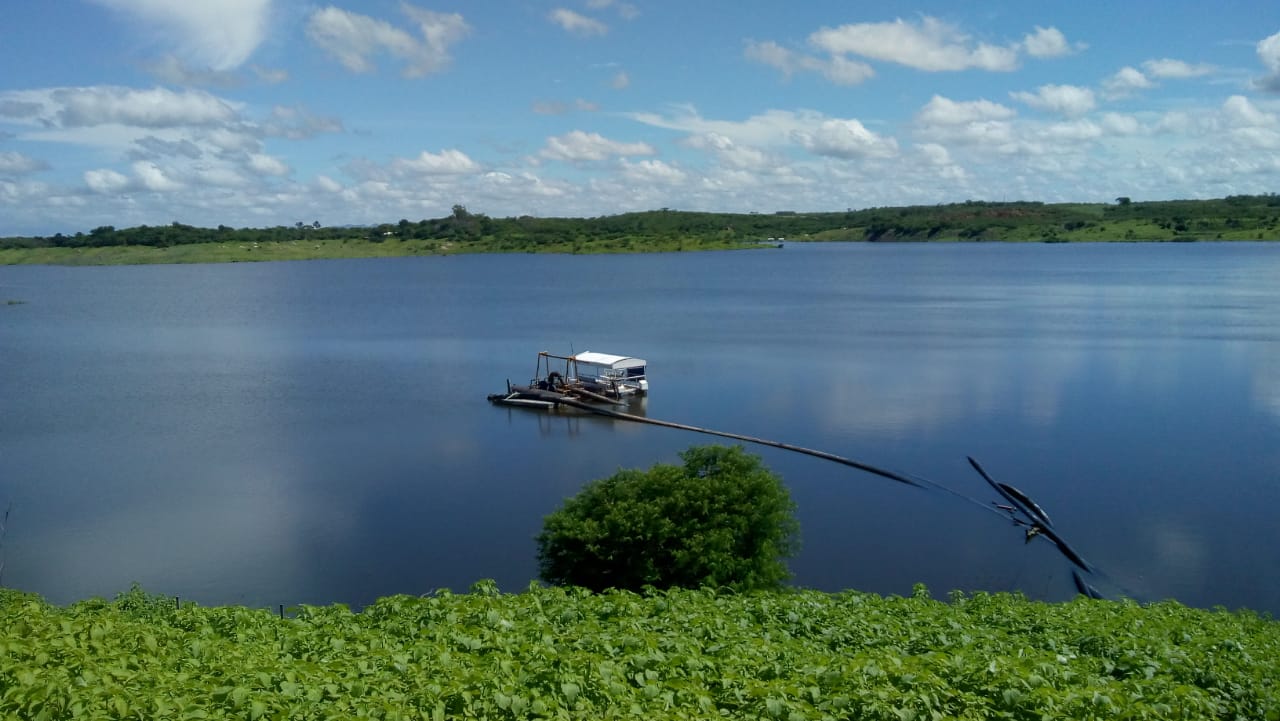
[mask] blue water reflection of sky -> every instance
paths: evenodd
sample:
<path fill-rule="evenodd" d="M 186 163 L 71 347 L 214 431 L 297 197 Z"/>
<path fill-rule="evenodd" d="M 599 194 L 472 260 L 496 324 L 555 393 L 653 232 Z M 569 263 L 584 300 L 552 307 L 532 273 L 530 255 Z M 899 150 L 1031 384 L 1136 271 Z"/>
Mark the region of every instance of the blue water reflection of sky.
<path fill-rule="evenodd" d="M 64 601 L 123 590 L 131 583 L 209 603 L 363 603 L 391 592 L 421 593 L 493 577 L 505 588 L 522 588 L 536 573 L 532 541 L 544 515 L 587 480 L 664 461 L 709 437 L 589 418 L 541 415 L 490 407 L 483 396 L 531 375 L 537 350 L 621 352 L 649 358 L 653 388 L 646 415 L 804 445 L 927 477 L 983 503 L 994 499 L 964 460 L 969 454 L 1049 508 L 1064 536 L 1107 572 L 1109 588 L 1145 597 L 1280 610 L 1280 585 L 1263 572 L 1280 562 L 1280 328 L 1280 261 L 1271 245 L 789 246 L 781 251 L 605 257 L 518 256 L 141 268 L 0 268 L 0 288 L 28 302 L 0 310 L 0 500 L 13 499 L 4 581 Z M 1049 544 L 1023 545 L 1019 530 L 955 497 L 925 493 L 811 458 L 756 448 L 787 480 L 799 505 L 805 545 L 793 564 L 799 585 L 905 593 L 919 580 L 942 594 L 953 588 L 1020 590 L 1045 599 L 1071 596 L 1069 569 Z"/>

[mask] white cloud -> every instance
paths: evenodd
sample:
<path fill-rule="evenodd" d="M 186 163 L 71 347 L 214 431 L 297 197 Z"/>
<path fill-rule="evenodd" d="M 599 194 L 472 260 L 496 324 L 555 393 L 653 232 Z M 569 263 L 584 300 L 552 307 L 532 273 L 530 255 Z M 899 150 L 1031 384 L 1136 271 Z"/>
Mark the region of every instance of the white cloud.
<path fill-rule="evenodd" d="M 144 90 L 115 86 L 58 88 L 20 93 L 24 100 L 21 104 L 32 111 L 24 120 L 50 128 L 82 128 L 111 125 L 153 129 L 215 125 L 238 121 L 239 109 L 227 101 L 202 91 L 190 90 L 176 92 L 160 87 Z"/>
<path fill-rule="evenodd" d="M 470 28 L 460 14 L 438 13 L 402 3 L 401 9 L 419 27 L 417 36 L 384 21 L 329 6 L 313 13 L 307 23 L 307 35 L 316 44 L 335 57 L 345 67 L 354 72 L 371 72 L 375 67 L 372 57 L 380 53 L 386 53 L 404 62 L 403 75 L 407 77 L 419 77 L 442 71 L 451 63 L 450 48 L 470 32 Z"/>
<path fill-rule="evenodd" d="M 711 153 L 723 164 L 730 167 L 742 169 L 761 169 L 770 163 L 769 156 L 760 149 L 736 143 L 730 138 L 714 131 L 686 138 L 683 144 L 689 147 Z"/>
<path fill-rule="evenodd" d="M 1094 109 L 1097 103 L 1092 89 L 1067 85 L 1046 85 L 1039 88 L 1033 93 L 1019 91 L 1010 93 L 1012 97 L 1036 109 L 1060 114 L 1069 117 L 1080 116 Z"/>
<path fill-rule="evenodd" d="M 1015 111 L 1003 105 L 986 100 L 968 101 L 954 101 L 936 94 L 917 114 L 915 121 L 922 136 L 932 142 L 984 146 L 995 152 L 1012 152 L 1017 146 L 1012 120 L 1016 115 Z"/>
<path fill-rule="evenodd" d="M 851 159 L 873 157 L 891 157 L 897 154 L 898 148 L 896 140 L 878 135 L 865 128 L 860 121 L 850 119 L 831 119 L 823 122 L 815 129 L 807 131 L 798 131 L 797 137 L 801 145 L 814 154 L 845 159 Z"/>
<path fill-rule="evenodd" d="M 86 185 L 93 191 L 106 194 L 118 193 L 128 188 L 130 183 L 128 178 L 122 174 L 110 169 L 87 170 L 83 175 Z"/>
<path fill-rule="evenodd" d="M 935 166 L 945 166 L 951 164 L 952 160 L 949 152 L 946 147 L 935 143 L 924 143 L 915 147 L 919 154 L 925 159 L 928 164 Z"/>
<path fill-rule="evenodd" d="M 957 102 L 935 94 L 917 116 L 917 122 L 927 126 L 937 126 L 956 125 L 997 120 L 1005 120 L 1015 116 L 1016 112 L 1012 109 L 1000 104 L 985 100 Z"/>
<path fill-rule="evenodd" d="M 1215 69 L 1212 65 L 1202 64 L 1193 65 L 1176 59 L 1163 58 L 1143 62 L 1142 67 L 1150 77 L 1158 78 L 1181 79 L 1200 77 L 1214 73 Z"/>
<path fill-rule="evenodd" d="M 1103 88 L 1106 95 L 1112 98 L 1119 98 L 1128 96 L 1137 91 L 1155 87 L 1154 83 L 1142 72 L 1130 66 L 1122 68 L 1113 75 L 1103 81 Z"/>
<path fill-rule="evenodd" d="M 635 182 L 674 185 L 682 183 L 687 179 L 687 174 L 678 168 L 659 160 L 641 160 L 633 163 L 623 159 L 622 164 L 623 177 Z"/>
<path fill-rule="evenodd" d="M 215 128 L 201 134 L 200 139 L 201 143 L 212 147 L 215 151 L 219 151 L 224 154 L 246 152 L 260 152 L 262 144 L 259 139 L 239 128 L 227 128 Z"/>
<path fill-rule="evenodd" d="M 856 85 L 874 76 L 874 71 L 869 65 L 840 56 L 821 58 L 797 52 L 784 48 L 772 41 L 749 42 L 743 54 L 749 59 L 775 68 L 788 78 L 798 72 L 816 72 L 838 85 Z"/>
<path fill-rule="evenodd" d="M 1280 31 L 1260 41 L 1257 46 L 1257 53 L 1260 60 L 1268 71 L 1266 75 L 1258 79 L 1255 83 L 1259 89 L 1275 92 L 1280 92 Z"/>
<path fill-rule="evenodd" d="M 1053 26 L 1047 28 L 1036 26 L 1034 32 L 1025 36 L 1022 45 L 1028 55 L 1038 58 L 1051 58 L 1065 56 L 1084 49 L 1088 47 L 1082 43 L 1078 43 L 1074 46 L 1067 41 L 1063 33 Z"/>
<path fill-rule="evenodd" d="M 973 68 L 994 71 L 1010 71 L 1017 67 L 1016 49 L 981 43 L 974 44 L 969 37 L 953 26 L 933 17 L 925 17 L 918 23 L 909 23 L 900 19 L 890 22 L 849 24 L 834 28 L 822 28 L 811 35 L 809 40 L 812 45 L 834 55 L 851 54 L 877 60 L 896 63 L 924 71 L 955 71 Z"/>
<path fill-rule="evenodd" d="M 1240 95 L 1235 95 L 1228 98 L 1223 105 L 1223 114 L 1231 127 L 1253 127 L 1280 128 L 1277 117 L 1259 110 L 1248 98 Z"/>
<path fill-rule="evenodd" d="M 436 155 L 425 151 L 415 158 L 409 159 L 398 159 L 393 162 L 393 168 L 399 172 L 423 175 L 457 175 L 478 173 L 481 169 L 480 165 L 464 153 L 455 149 L 447 149 Z"/>
<path fill-rule="evenodd" d="M 168 175 L 165 170 L 155 163 L 150 161 L 137 161 L 132 166 L 135 176 L 143 187 L 149 190 L 163 192 L 173 191 L 181 188 L 182 184 Z"/>
<path fill-rule="evenodd" d="M 570 33 L 584 37 L 604 35 L 608 32 L 608 27 L 603 23 L 565 8 L 556 8 L 548 16 L 551 21 Z"/>
<path fill-rule="evenodd" d="M 577 129 L 564 135 L 548 138 L 546 145 L 540 153 L 540 157 L 551 160 L 557 160 L 569 162 L 578 162 L 601 161 L 613 156 L 653 155 L 656 151 L 649 145 L 643 142 L 627 143 L 610 140 L 597 133 L 588 133 Z"/>
<path fill-rule="evenodd" d="M 254 153 L 249 156 L 248 163 L 249 167 L 255 172 L 262 175 L 276 176 L 278 177 L 288 175 L 290 171 L 288 164 L 277 158 L 263 153 Z"/>
<path fill-rule="evenodd" d="M 315 186 L 321 190 L 331 193 L 336 193 L 340 192 L 344 189 L 341 183 L 325 175 L 321 174 L 316 177 L 314 181 Z"/>
<path fill-rule="evenodd" d="M 1104 135 L 1104 128 L 1087 119 L 1078 119 L 1071 121 L 1050 124 L 1043 129 L 1041 133 L 1042 138 L 1055 142 L 1080 142 L 1098 139 Z"/>
<path fill-rule="evenodd" d="M 100 4 L 128 14 L 150 33 L 156 42 L 175 45 L 175 50 L 188 60 L 216 71 L 232 70 L 243 64 L 267 37 L 272 0 L 203 0 L 199 2 L 175 2 L 171 0 L 94 0 Z"/>
<path fill-rule="evenodd" d="M 0 153 L 0 176 L 11 176 L 22 175 L 46 169 L 48 165 L 43 161 L 35 159 L 18 152 L 5 151 Z"/>
<path fill-rule="evenodd" d="M 713 133 L 730 139 L 735 143 L 758 147 L 787 146 L 796 142 L 798 132 L 815 131 L 829 116 L 810 110 L 768 110 L 740 121 L 704 119 L 693 106 L 685 105 L 672 106 L 672 113 L 667 115 L 652 113 L 633 113 L 628 115 L 631 119 L 647 125 L 685 132 L 694 135 Z"/>
<path fill-rule="evenodd" d="M 1101 119 L 1102 126 L 1108 134 L 1121 136 L 1130 135 L 1137 135 L 1143 131 L 1141 123 L 1133 116 L 1116 113 L 1104 113 Z"/>
<path fill-rule="evenodd" d="M 620 90 L 629 87 L 630 83 L 630 77 L 625 71 L 620 71 L 614 75 L 610 82 L 610 86 L 614 89 Z"/>

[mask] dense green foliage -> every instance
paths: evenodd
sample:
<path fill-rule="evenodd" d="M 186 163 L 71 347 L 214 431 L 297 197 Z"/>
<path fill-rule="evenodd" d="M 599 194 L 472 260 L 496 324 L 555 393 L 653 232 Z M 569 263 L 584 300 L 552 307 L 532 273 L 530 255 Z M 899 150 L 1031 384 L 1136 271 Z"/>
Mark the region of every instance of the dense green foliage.
<path fill-rule="evenodd" d="M 592 482 L 545 519 L 543 530 L 537 538 L 540 575 L 548 582 L 600 590 L 707 586 L 743 590 L 778 588 L 789 575 L 784 561 L 795 550 L 798 525 L 794 518 L 794 505 L 782 480 L 766 468 L 760 458 L 737 446 L 695 446 L 681 453 L 682 465 L 658 464 L 646 471 L 625 469 L 608 478 Z"/>
<path fill-rule="evenodd" d="M 563 719 L 928 719 L 1280 719 L 1280 624 L 1248 613 L 1196 610 L 1169 602 L 1149 606 L 1082 599 L 1063 604 L 1036 603 L 1011 594 L 955 596 L 949 604 L 933 600 L 923 590 L 906 599 L 853 593 L 777 592 L 736 595 L 687 590 L 637 594 L 534 587 L 521 594 L 500 594 L 491 583 L 480 583 L 468 594 L 385 598 L 355 614 L 340 606 L 299 608 L 291 618 L 239 607 L 202 608 L 131 592 L 111 603 L 95 600 L 60 608 L 15 591 L 0 591 L 0 717 L 19 719 Z"/>
<path fill-rule="evenodd" d="M 575 253 L 671 251 L 750 247 L 773 240 L 916 241 L 971 241 L 1280 240 L 1280 196 L 1271 194 L 1220 199 L 1140 202 L 1118 197 L 1115 204 L 1049 204 L 1034 202 L 980 202 L 828 212 L 730 213 L 685 212 L 666 209 L 591 218 L 492 218 L 457 205 L 446 217 L 357 227 L 322 227 L 318 221 L 268 228 L 200 228 L 179 223 L 118 229 L 110 225 L 68 235 L 0 238 L 0 263 L 150 263 L 386 256 L 491 252 L 546 252 Z"/>

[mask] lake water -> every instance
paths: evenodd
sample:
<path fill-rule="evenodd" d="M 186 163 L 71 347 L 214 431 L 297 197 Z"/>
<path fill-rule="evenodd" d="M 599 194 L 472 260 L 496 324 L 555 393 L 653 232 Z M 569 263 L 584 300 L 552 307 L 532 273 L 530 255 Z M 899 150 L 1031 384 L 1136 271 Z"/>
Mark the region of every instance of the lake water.
<path fill-rule="evenodd" d="M 364 603 L 391 593 L 419 594 L 493 577 L 504 590 L 521 590 L 537 575 L 534 538 L 543 517 L 584 483 L 624 468 L 676 462 L 679 450 L 715 439 L 665 428 L 491 406 L 484 396 L 533 375 L 536 351 L 602 350 L 650 360 L 647 416 L 793 443 L 922 476 L 986 504 L 998 499 L 965 462 L 972 454 L 998 479 L 1026 491 L 1050 513 L 1060 534 L 1103 572 L 1093 582 L 1106 594 L 1280 611 L 1280 244 L 999 244 L 791 244 L 780 250 L 622 256 L 512 255 L 149 267 L 0 267 L 0 304 L 0 338 L 0 505 L 13 504 L 3 545 L 3 582 L 60 603 L 127 590 L 130 584 L 208 604 Z M 803 547 L 791 564 L 798 586 L 907 594 L 920 581 L 941 597 L 949 590 L 1013 590 L 1051 601 L 1074 596 L 1070 567 L 1054 546 L 953 495 L 914 489 L 822 460 L 770 448 L 752 447 L 788 484 L 798 505 Z"/>

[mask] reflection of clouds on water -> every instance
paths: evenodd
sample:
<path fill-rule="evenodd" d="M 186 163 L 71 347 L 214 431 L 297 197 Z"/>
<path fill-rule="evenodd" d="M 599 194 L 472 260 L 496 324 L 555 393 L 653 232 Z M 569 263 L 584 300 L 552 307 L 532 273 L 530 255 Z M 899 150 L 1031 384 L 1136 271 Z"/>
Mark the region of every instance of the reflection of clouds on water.
<path fill-rule="evenodd" d="M 1269 354 L 1258 360 L 1257 365 L 1254 370 L 1252 387 L 1253 399 L 1260 409 L 1273 415 L 1276 419 L 1280 421 L 1280 347 L 1277 347 L 1276 352 Z"/>
<path fill-rule="evenodd" d="M 938 350 L 913 353 L 896 364 L 893 375 L 885 375 L 881 361 L 849 364 L 829 373 L 820 392 L 815 393 L 812 401 L 828 427 L 836 431 L 881 434 L 895 436 L 991 412 L 1010 406 L 1020 407 L 1028 424 L 1050 426 L 1056 419 L 1066 385 L 1083 361 L 1082 353 L 1053 349 L 1031 352 L 1022 347 L 1003 355 L 985 353 L 975 357 Z M 1005 399 L 1011 393 L 1021 394 L 1016 400 Z M 1011 383 L 1012 375 L 1026 376 Z"/>
<path fill-rule="evenodd" d="M 28 531 L 23 539 L 30 552 L 30 586 L 56 589 L 72 598 L 123 591 L 132 582 L 141 583 L 148 591 L 162 593 L 183 589 L 183 594 L 224 598 L 228 590 L 243 588 L 247 577 L 280 589 L 297 588 L 311 570 L 302 539 L 319 532 L 341 535 L 343 525 L 351 526 L 338 507 L 315 507 L 298 503 L 297 480 L 291 470 L 240 467 L 232 463 L 199 479 L 182 479 L 165 488 L 138 489 L 117 508 L 104 508 L 100 514 L 82 516 L 72 528 Z M 62 581 L 39 579 L 44 574 L 57 575 Z"/>
<path fill-rule="evenodd" d="M 1209 582 L 1211 552 L 1208 538 L 1200 530 L 1188 523 L 1167 516 L 1158 518 L 1134 519 L 1133 543 L 1126 553 L 1116 555 L 1112 567 L 1108 569 L 1116 578 L 1124 579 L 1128 591 L 1136 592 L 1145 600 L 1160 600 L 1164 598 L 1203 599 Z"/>

